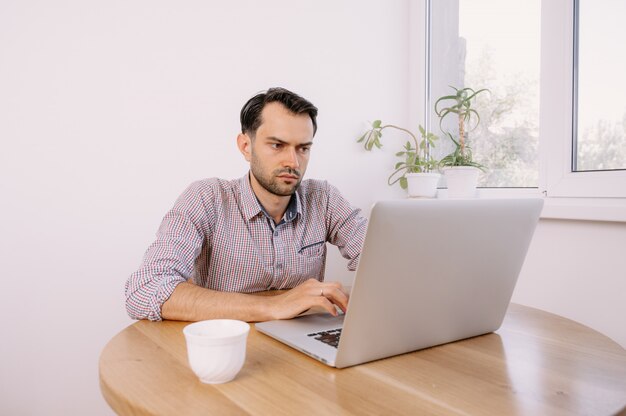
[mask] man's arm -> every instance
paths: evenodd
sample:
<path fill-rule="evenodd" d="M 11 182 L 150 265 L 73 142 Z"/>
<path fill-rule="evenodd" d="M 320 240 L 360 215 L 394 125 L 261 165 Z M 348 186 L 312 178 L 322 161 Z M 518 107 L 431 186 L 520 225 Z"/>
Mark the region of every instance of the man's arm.
<path fill-rule="evenodd" d="M 328 205 L 326 217 L 327 227 L 328 233 L 327 238 L 330 243 L 337 246 L 343 257 L 349 260 L 348 265 L 348 270 L 355 271 L 357 267 L 365 237 L 367 226 L 367 219 L 361 215 L 361 210 L 353 207 L 349 203 L 334 186 L 327 184 L 328 194 Z"/>
<path fill-rule="evenodd" d="M 250 322 L 292 318 L 313 307 L 320 308 L 334 315 L 338 314 L 334 305 L 338 306 L 345 312 L 347 306 L 348 298 L 339 282 L 320 282 L 314 279 L 310 279 L 295 288 L 274 296 L 265 296 L 228 292 L 221 292 L 200 287 L 188 282 L 184 282 L 177 285 L 169 299 L 162 306 L 161 315 L 163 319 L 187 321 L 195 321 L 220 318 L 237 319 Z"/>
<path fill-rule="evenodd" d="M 162 305 L 171 295 L 178 285 L 187 281 L 191 275 L 195 259 L 200 251 L 208 228 L 208 223 L 211 212 L 205 208 L 204 194 L 201 183 L 197 182 L 189 186 L 177 200 L 174 206 L 165 216 L 159 228 L 156 239 L 146 252 L 140 268 L 129 277 L 125 285 L 126 307 L 129 316 L 134 319 L 143 319 L 158 320 L 162 319 L 160 314 Z"/>

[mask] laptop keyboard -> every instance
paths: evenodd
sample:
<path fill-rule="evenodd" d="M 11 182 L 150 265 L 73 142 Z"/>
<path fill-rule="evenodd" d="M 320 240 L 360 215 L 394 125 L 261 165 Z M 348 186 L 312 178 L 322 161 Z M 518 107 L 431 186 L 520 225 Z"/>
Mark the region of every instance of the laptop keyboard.
<path fill-rule="evenodd" d="M 314 337 L 314 339 L 318 340 L 333 347 L 337 348 L 342 330 L 342 328 L 335 329 L 319 332 L 308 334 L 309 337 Z"/>

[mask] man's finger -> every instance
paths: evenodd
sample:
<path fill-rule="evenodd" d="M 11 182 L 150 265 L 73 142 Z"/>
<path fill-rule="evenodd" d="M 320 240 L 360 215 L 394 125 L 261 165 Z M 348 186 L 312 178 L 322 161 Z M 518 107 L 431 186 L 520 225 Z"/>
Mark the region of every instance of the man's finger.
<path fill-rule="evenodd" d="M 329 299 L 325 297 L 320 297 L 317 306 L 321 307 L 329 313 L 334 316 L 337 316 L 337 311 L 334 305 Z"/>
<path fill-rule="evenodd" d="M 328 287 L 323 290 L 323 296 L 331 302 L 336 305 L 344 312 L 346 311 L 348 302 L 348 297 L 340 288 L 334 287 Z"/>

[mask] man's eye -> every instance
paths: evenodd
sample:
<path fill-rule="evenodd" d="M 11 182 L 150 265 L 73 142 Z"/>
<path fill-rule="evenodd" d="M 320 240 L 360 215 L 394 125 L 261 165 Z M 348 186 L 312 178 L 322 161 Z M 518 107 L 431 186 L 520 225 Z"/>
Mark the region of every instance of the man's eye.
<path fill-rule="evenodd" d="M 272 143 L 270 146 L 274 149 L 280 149 L 282 146 L 282 144 L 280 143 Z"/>
<path fill-rule="evenodd" d="M 310 151 L 310 147 L 301 147 L 300 150 L 303 153 L 308 153 Z"/>

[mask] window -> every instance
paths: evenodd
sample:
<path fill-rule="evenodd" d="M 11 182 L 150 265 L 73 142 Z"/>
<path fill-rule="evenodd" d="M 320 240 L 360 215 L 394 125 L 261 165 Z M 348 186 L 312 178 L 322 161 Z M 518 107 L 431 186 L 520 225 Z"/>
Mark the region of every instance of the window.
<path fill-rule="evenodd" d="M 574 35 L 575 71 L 574 75 L 575 119 L 573 166 L 571 170 L 576 172 L 626 169 L 626 104 L 623 78 L 626 73 L 626 54 L 622 47 L 608 47 L 602 45 L 613 45 L 626 39 L 626 27 L 623 23 L 623 19 L 626 14 L 626 3 L 622 0 L 598 1 L 578 0 L 574 10 Z"/>
<path fill-rule="evenodd" d="M 619 20 L 626 8 L 622 0 L 598 0 L 592 4 L 587 0 L 551 0 L 542 3 L 541 106 L 541 140 L 540 145 L 545 174 L 541 182 L 541 187 L 547 197 L 562 198 L 566 197 L 621 198 L 626 197 L 626 160 L 624 132 L 624 115 L 626 111 L 623 100 L 613 98 L 626 95 L 626 86 L 620 77 L 626 64 L 626 52 L 619 46 L 625 32 Z M 606 201 L 613 206 L 616 201 Z"/>
<path fill-rule="evenodd" d="M 424 111 L 427 129 L 439 134 L 439 121 L 432 108 L 437 98 L 451 91 L 449 85 L 460 87 L 489 88 L 493 95 L 476 102 L 482 118 L 480 126 L 470 134 L 469 140 L 476 160 L 489 168 L 479 183 L 481 194 L 497 196 L 536 195 L 540 191 L 547 198 L 542 217 L 618 221 L 626 221 L 626 99 L 626 85 L 620 77 L 626 72 L 626 52 L 620 43 L 626 36 L 626 28 L 620 20 L 626 15 L 626 3 L 622 0 L 531 0 L 522 2 L 511 0 L 422 0 L 424 12 L 418 15 L 426 29 L 424 48 L 424 103 L 413 107 Z M 453 148 L 442 139 L 434 154 L 440 158 Z M 501 189 L 525 187 L 526 191 Z"/>
<path fill-rule="evenodd" d="M 487 167 L 480 180 L 479 187 L 539 187 L 539 150 L 538 146 L 539 128 L 540 23 L 541 7 L 540 0 L 529 0 L 522 2 L 515 0 L 439 0 L 430 2 L 430 103 L 427 107 L 432 111 L 434 103 L 438 97 L 452 93 L 450 86 L 478 89 L 488 88 L 490 93 L 481 95 L 475 104 L 481 118 L 477 128 L 471 131 L 468 138 L 475 160 Z M 429 128 L 441 136 L 441 144 L 434 153 L 439 157 L 451 152 L 453 144 L 439 131 L 439 120 L 431 111 Z M 453 124 L 443 127 L 453 131 L 457 129 Z"/>

